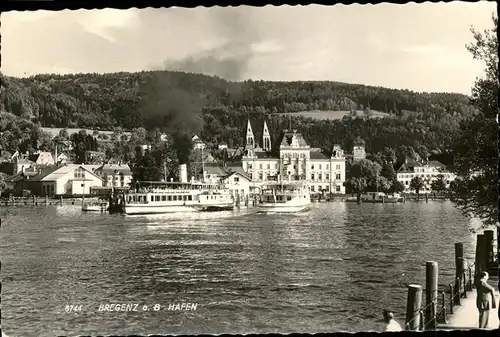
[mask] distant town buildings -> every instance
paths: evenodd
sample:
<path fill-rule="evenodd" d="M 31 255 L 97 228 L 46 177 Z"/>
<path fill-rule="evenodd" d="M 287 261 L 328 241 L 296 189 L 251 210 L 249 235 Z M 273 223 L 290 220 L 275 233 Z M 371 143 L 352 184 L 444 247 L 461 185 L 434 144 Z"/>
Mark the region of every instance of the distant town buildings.
<path fill-rule="evenodd" d="M 192 138 L 193 146 L 194 149 L 204 149 L 206 146 L 206 144 L 196 135 L 195 134 Z"/>
<path fill-rule="evenodd" d="M 424 183 L 424 187 L 418 192 L 425 194 L 432 193 L 431 183 L 439 178 L 439 176 L 443 176 L 446 188 L 448 188 L 451 182 L 456 179 L 456 175 L 448 171 L 444 165 L 438 161 L 430 161 L 423 163 L 411 160 L 406 160 L 397 171 L 397 180 L 401 182 L 405 187 L 405 192 L 416 192 L 410 188 L 412 179 L 418 176 L 421 177 Z"/>
<path fill-rule="evenodd" d="M 246 152 L 241 159 L 243 170 L 255 185 L 265 185 L 266 181 L 306 181 L 312 193 L 345 193 L 345 158 L 343 150 L 337 145 L 333 147 L 331 156 L 324 155 L 320 149 L 310 147 L 301 134 L 296 130 L 283 130 L 278 139 L 279 146 L 272 152 L 272 140 L 266 122 L 263 126 L 261 148 L 256 141 L 250 122 L 248 120 L 246 135 Z"/>
<path fill-rule="evenodd" d="M 365 141 L 358 137 L 358 139 L 354 142 L 353 147 L 353 159 L 354 161 L 367 158 L 366 157 L 365 145 Z"/>

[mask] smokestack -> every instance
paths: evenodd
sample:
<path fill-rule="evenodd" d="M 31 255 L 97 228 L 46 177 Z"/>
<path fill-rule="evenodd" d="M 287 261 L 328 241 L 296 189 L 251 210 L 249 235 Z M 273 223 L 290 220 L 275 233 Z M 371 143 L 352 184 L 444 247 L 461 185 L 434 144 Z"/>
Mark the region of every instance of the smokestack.
<path fill-rule="evenodd" d="M 179 165 L 179 179 L 181 183 L 187 183 L 188 181 L 187 166 L 186 164 L 183 164 Z"/>

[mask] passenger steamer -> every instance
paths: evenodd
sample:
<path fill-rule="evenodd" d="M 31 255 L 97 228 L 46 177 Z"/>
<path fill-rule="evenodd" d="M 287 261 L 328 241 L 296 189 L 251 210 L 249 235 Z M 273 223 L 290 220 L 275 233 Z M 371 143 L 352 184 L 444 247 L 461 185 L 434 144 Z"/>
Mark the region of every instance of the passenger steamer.
<path fill-rule="evenodd" d="M 281 213 L 291 213 L 303 211 L 311 204 L 311 196 L 307 184 L 287 182 L 287 183 L 268 184 L 262 191 L 260 197 L 260 201 L 257 207 L 260 212 Z"/>
<path fill-rule="evenodd" d="M 156 214 L 182 212 L 211 211 L 233 210 L 235 203 L 232 193 L 221 185 L 216 183 L 194 182 L 195 181 L 187 182 L 187 172 L 185 164 L 179 167 L 179 174 L 181 178 L 181 182 L 143 182 L 138 184 L 142 186 L 124 196 L 124 199 L 121 205 L 122 212 L 126 214 Z"/>
<path fill-rule="evenodd" d="M 231 193 L 223 189 L 218 184 L 171 182 L 145 182 L 151 187 L 140 189 L 137 191 L 129 193 L 125 196 L 125 201 L 122 206 L 123 213 L 128 214 L 154 214 L 184 212 L 230 210 L 234 208 L 234 200 Z"/>

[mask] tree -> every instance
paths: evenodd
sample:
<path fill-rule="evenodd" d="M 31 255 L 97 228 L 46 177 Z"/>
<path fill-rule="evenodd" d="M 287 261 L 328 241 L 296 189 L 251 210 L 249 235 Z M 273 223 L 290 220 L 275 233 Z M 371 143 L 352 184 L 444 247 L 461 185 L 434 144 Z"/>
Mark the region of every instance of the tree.
<path fill-rule="evenodd" d="M 66 140 L 69 139 L 69 135 L 68 130 L 64 128 L 59 131 L 59 136 L 62 140 Z"/>
<path fill-rule="evenodd" d="M 384 147 L 382 151 L 381 152 L 382 159 L 383 159 L 385 163 L 393 164 L 396 163 L 397 158 L 396 153 L 394 149 L 389 147 Z"/>
<path fill-rule="evenodd" d="M 435 192 L 439 192 L 438 193 L 442 192 L 446 190 L 446 183 L 443 175 L 442 174 L 438 175 L 438 176 L 436 180 L 432 181 L 431 185 L 431 189 Z"/>
<path fill-rule="evenodd" d="M 452 199 L 457 207 L 468 217 L 474 217 L 482 221 L 483 227 L 498 226 L 498 184 L 499 180 L 498 173 L 498 143 L 494 140 L 498 139 L 498 124 L 496 119 L 499 111 L 498 102 L 499 85 L 498 76 L 498 43 L 497 34 L 498 18 L 493 16 L 493 28 L 482 33 L 472 30 L 474 42 L 466 46 L 475 59 L 485 62 L 485 74 L 484 78 L 477 79 L 472 90 L 472 97 L 471 104 L 480 111 L 461 123 L 459 137 L 453 146 L 454 154 L 454 171 L 459 176 L 451 187 Z M 500 230 L 497 230 L 497 239 L 500 243 Z"/>
<path fill-rule="evenodd" d="M 347 178 L 363 178 L 366 184 L 367 184 L 366 188 L 373 190 L 376 190 L 380 179 L 381 173 L 381 167 L 378 163 L 365 159 L 361 159 L 353 163 L 348 169 Z"/>
<path fill-rule="evenodd" d="M 410 182 L 410 189 L 413 189 L 417 195 L 417 200 L 419 200 L 419 194 L 420 190 L 424 187 L 424 182 L 420 176 L 416 176 L 418 177 L 414 177 Z"/>
<path fill-rule="evenodd" d="M 365 178 L 351 177 L 344 183 L 345 187 L 352 193 L 356 193 L 358 201 L 360 200 L 361 194 L 366 189 L 368 185 L 366 180 Z"/>
<path fill-rule="evenodd" d="M 405 187 L 403 183 L 399 181 L 395 180 L 392 183 L 391 188 L 391 192 L 396 193 L 400 193 L 404 191 L 405 189 Z"/>

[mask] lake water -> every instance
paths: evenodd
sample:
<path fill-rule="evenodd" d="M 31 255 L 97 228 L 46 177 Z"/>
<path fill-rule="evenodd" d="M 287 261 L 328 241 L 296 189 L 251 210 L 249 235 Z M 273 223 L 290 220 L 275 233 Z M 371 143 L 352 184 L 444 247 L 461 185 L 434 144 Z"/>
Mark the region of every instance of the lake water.
<path fill-rule="evenodd" d="M 1 208 L 2 286 L 2 328 L 8 336 L 192 334 L 326 332 L 379 330 L 382 309 L 394 310 L 397 321 L 404 322 L 407 283 L 425 284 L 425 260 L 439 261 L 439 284 L 449 283 L 454 273 L 454 242 L 464 242 L 466 258 L 473 258 L 474 236 L 468 231 L 472 224 L 449 202 L 441 202 L 394 204 L 363 204 L 325 203 L 313 204 L 312 209 L 299 215 L 264 215 L 244 211 L 129 217 L 121 215 L 83 214 L 78 206 L 22 208 Z M 99 312 L 99 305 L 113 303 L 136 303 L 149 306 L 149 311 L 125 312 Z M 196 311 L 163 311 L 170 303 L 197 303 Z M 65 313 L 65 305 L 82 305 L 81 312 Z M 160 312 L 151 309 L 156 303 L 161 306 Z"/>

